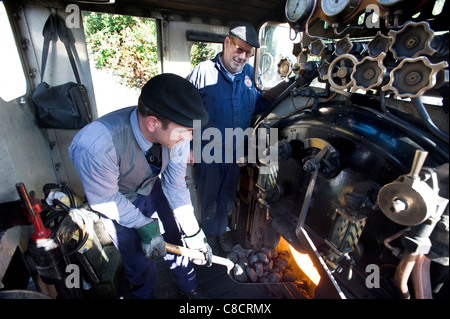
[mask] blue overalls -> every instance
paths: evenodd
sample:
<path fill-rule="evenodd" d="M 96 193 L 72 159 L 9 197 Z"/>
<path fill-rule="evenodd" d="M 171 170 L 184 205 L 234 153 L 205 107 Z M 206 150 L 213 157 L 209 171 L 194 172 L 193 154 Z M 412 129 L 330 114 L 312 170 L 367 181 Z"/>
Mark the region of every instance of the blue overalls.
<path fill-rule="evenodd" d="M 225 158 L 227 151 L 236 150 L 235 140 L 232 145 L 225 143 L 226 128 L 239 128 L 248 129 L 253 115 L 261 113 L 268 103 L 264 98 L 262 92 L 258 91 L 253 82 L 253 67 L 247 63 L 244 67 L 242 72 L 235 74 L 233 82 L 229 76 L 220 61 L 221 52 L 214 59 L 200 63 L 187 78 L 199 89 L 205 107 L 209 114 L 209 121 L 206 125 L 202 124 L 202 161 L 195 164 L 195 171 L 197 186 L 201 199 L 202 211 L 201 226 L 207 238 L 223 235 L 226 230 L 228 215 L 235 202 L 238 179 L 239 179 L 240 168 L 236 163 L 234 154 L 232 163 L 226 163 Z M 209 138 L 203 134 L 206 128 L 217 128 L 221 134 L 222 157 L 220 162 L 205 163 L 203 150 L 214 138 Z"/>

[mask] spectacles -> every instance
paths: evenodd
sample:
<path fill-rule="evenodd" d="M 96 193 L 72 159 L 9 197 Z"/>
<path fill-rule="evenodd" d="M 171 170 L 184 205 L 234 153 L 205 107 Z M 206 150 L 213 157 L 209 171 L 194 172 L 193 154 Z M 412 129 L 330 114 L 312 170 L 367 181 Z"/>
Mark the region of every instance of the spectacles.
<path fill-rule="evenodd" d="M 247 50 L 243 49 L 236 44 L 233 39 L 233 37 L 229 36 L 231 37 L 229 37 L 232 43 L 236 49 L 236 51 L 240 56 L 243 53 L 245 53 L 246 58 L 250 58 L 250 57 L 254 56 L 255 52 L 255 49 Z"/>

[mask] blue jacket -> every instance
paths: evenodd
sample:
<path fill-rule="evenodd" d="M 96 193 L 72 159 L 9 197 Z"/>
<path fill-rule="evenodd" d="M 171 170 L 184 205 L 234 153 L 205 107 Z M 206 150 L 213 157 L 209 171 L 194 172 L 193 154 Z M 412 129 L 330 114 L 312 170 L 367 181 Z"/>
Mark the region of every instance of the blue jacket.
<path fill-rule="evenodd" d="M 198 88 L 203 100 L 204 106 L 209 114 L 209 121 L 206 126 L 202 125 L 202 133 L 205 128 L 212 127 L 219 129 L 223 137 L 225 137 L 225 128 L 241 128 L 244 130 L 249 127 L 253 115 L 261 113 L 268 105 L 268 101 L 263 97 L 263 93 L 256 88 L 253 81 L 253 67 L 247 63 L 241 72 L 235 74 L 233 82 L 230 78 L 220 61 L 221 52 L 214 59 L 202 62 L 189 75 L 188 80 Z M 202 144 L 208 143 L 206 139 L 202 139 Z"/>

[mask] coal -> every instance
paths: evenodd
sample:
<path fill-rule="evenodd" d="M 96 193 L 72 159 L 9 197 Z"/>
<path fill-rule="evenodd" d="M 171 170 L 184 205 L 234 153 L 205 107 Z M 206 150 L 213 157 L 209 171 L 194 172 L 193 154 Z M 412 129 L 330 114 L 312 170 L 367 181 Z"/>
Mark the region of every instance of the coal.
<path fill-rule="evenodd" d="M 260 262 L 264 264 L 269 264 L 270 260 L 266 254 L 263 252 L 261 251 L 256 254 L 256 255 Z"/>
<path fill-rule="evenodd" d="M 288 263 L 289 262 L 285 259 L 277 259 L 274 263 L 274 268 L 278 268 L 282 273 L 286 267 Z"/>
<path fill-rule="evenodd" d="M 293 273 L 285 272 L 287 273 L 283 273 L 282 277 L 282 281 L 285 282 L 295 282 L 296 279 L 294 274 Z"/>
<path fill-rule="evenodd" d="M 238 263 L 237 265 L 236 263 L 233 269 L 233 276 L 235 279 L 235 280 L 239 282 L 244 283 L 248 281 L 248 278 L 245 270 L 245 266 L 241 264 Z"/>
<path fill-rule="evenodd" d="M 236 264 L 237 263 L 239 262 L 239 258 L 237 254 L 233 252 L 229 252 L 231 253 L 228 253 L 227 258 L 232 261 L 232 262 Z"/>
<path fill-rule="evenodd" d="M 246 266 L 250 265 L 249 264 L 249 261 L 246 255 L 244 255 L 239 258 L 239 262 L 245 265 Z"/>
<path fill-rule="evenodd" d="M 251 267 L 246 267 L 246 273 L 250 281 L 254 283 L 257 281 L 258 277 L 255 270 Z"/>
<path fill-rule="evenodd" d="M 259 250 L 245 249 L 239 244 L 233 247 L 231 252 L 226 256 L 235 263 L 235 266 L 232 273 L 235 280 L 241 283 L 266 283 L 268 284 L 282 282 L 296 282 L 296 277 L 287 263 L 290 257 L 290 254 L 287 250 L 277 251 L 273 248 L 264 247 Z"/>
<path fill-rule="evenodd" d="M 266 272 L 270 272 L 272 270 L 273 266 L 273 262 L 271 259 L 268 264 L 264 264 L 263 266 L 263 270 Z"/>
<path fill-rule="evenodd" d="M 274 254 L 273 255 L 272 250 L 266 247 L 262 247 L 264 248 L 261 248 L 261 252 L 265 254 L 268 258 L 268 259 L 272 259 Z"/>
<path fill-rule="evenodd" d="M 253 265 L 253 269 L 254 269 L 256 274 L 258 277 L 262 277 L 264 273 L 263 264 L 259 262 L 258 262 Z"/>
<path fill-rule="evenodd" d="M 231 252 L 233 252 L 239 257 L 245 256 L 245 254 L 246 254 L 244 249 L 240 244 L 236 244 L 231 250 Z"/>
<path fill-rule="evenodd" d="M 259 262 L 259 259 L 257 255 L 253 254 L 251 254 L 248 258 L 248 262 L 250 266 L 254 266 L 252 265 L 256 263 Z"/>
<path fill-rule="evenodd" d="M 276 283 L 281 281 L 282 279 L 282 275 L 280 273 L 276 272 L 274 273 L 270 273 L 268 277 L 268 279 L 267 277 L 269 283 Z"/>
<path fill-rule="evenodd" d="M 284 251 L 279 251 L 278 254 L 278 258 L 285 257 L 283 258 L 288 259 L 290 257 L 290 253 L 286 250 L 282 250 Z"/>

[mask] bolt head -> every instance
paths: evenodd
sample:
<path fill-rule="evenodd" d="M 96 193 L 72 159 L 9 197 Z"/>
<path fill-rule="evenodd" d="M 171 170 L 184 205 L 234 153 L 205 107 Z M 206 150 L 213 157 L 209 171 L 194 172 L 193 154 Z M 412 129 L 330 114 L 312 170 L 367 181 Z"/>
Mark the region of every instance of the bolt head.
<path fill-rule="evenodd" d="M 408 207 L 408 203 L 405 199 L 399 198 L 394 198 L 392 202 L 392 209 L 395 213 L 399 213 L 405 211 Z"/>

